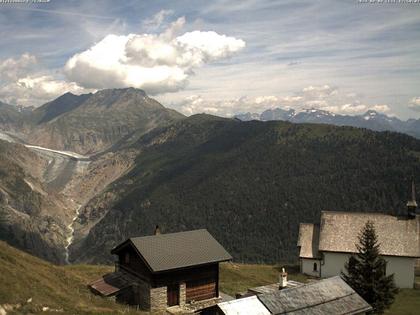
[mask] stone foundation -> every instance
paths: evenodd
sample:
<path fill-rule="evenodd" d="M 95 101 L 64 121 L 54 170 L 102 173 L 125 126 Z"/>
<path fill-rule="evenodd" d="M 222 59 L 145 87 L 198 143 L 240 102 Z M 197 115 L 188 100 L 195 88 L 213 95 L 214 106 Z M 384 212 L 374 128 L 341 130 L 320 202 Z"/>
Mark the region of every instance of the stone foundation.
<path fill-rule="evenodd" d="M 185 305 L 186 303 L 186 284 L 187 283 L 183 282 L 181 284 L 180 282 L 179 295 L 179 304 L 181 307 Z"/>
<path fill-rule="evenodd" d="M 167 307 L 167 288 L 165 285 L 164 287 L 152 288 L 150 290 L 150 310 L 153 312 L 161 311 L 165 311 Z"/>

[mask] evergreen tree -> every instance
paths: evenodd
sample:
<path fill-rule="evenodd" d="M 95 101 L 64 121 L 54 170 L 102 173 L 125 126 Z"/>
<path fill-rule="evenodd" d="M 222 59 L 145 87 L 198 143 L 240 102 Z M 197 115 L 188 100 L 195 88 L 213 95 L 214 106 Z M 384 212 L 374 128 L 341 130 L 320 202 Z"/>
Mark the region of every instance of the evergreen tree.
<path fill-rule="evenodd" d="M 379 255 L 380 251 L 380 245 L 378 242 L 374 226 L 372 222 L 368 221 L 362 230 L 359 236 L 359 244 L 355 244 L 359 253 L 351 256 L 345 266 L 346 272 L 341 274 L 342 278 L 362 297 L 373 307 L 373 313 L 382 314 L 394 301 L 395 294 L 399 291 L 395 285 L 393 274 L 386 276 L 386 268 L 387 262 Z"/>

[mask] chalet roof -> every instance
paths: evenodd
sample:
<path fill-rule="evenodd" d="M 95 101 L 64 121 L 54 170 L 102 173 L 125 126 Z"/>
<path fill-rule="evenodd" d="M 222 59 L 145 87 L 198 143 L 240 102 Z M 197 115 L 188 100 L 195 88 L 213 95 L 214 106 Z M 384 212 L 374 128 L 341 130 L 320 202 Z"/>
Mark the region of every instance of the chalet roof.
<path fill-rule="evenodd" d="M 189 231 L 131 238 L 127 240 L 131 243 L 142 257 L 152 272 L 158 272 L 189 267 L 193 266 L 232 260 L 231 256 L 213 237 L 206 229 Z M 113 249 L 111 253 L 116 253 L 122 244 Z"/>
<path fill-rule="evenodd" d="M 321 220 L 319 238 L 319 251 L 347 252 L 352 253 L 357 252 L 356 246 L 360 232 L 368 220 L 373 222 L 378 238 L 380 245 L 380 251 L 382 255 L 413 257 L 420 257 L 420 215 L 413 219 L 409 219 L 405 217 L 398 217 L 390 215 L 375 213 L 359 213 L 341 212 L 323 211 L 321 215 Z M 308 247 L 310 242 L 306 239 L 305 246 Z"/>
<path fill-rule="evenodd" d="M 303 286 L 282 290 L 272 293 L 259 295 L 258 298 L 271 313 L 276 315 L 285 314 L 301 315 L 322 314 L 357 314 L 365 312 L 373 308 L 338 276 L 314 282 Z"/>
<path fill-rule="evenodd" d="M 317 225 L 306 223 L 301 223 L 299 230 L 298 245 L 300 248 L 300 257 L 305 258 L 318 258 L 319 256 L 318 248 L 319 244 L 319 226 Z"/>

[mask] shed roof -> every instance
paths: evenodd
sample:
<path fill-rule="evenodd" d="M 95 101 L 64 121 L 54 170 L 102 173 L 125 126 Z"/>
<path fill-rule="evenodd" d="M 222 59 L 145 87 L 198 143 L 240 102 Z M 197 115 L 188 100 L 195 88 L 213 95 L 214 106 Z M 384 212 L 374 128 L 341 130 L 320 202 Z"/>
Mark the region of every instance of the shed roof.
<path fill-rule="evenodd" d="M 270 313 L 266 307 L 261 303 L 257 296 L 252 296 L 243 298 L 221 303 L 218 304 L 218 306 L 222 312 L 226 315 L 270 315 Z"/>
<path fill-rule="evenodd" d="M 314 224 L 305 223 L 301 223 L 299 230 L 298 245 L 300 248 L 300 257 L 305 258 L 319 258 L 318 246 L 319 248 L 319 226 Z"/>
<path fill-rule="evenodd" d="M 232 260 L 231 256 L 213 237 L 206 229 L 189 231 L 131 238 L 118 246 L 110 252 L 114 254 L 117 253 L 124 243 L 130 242 L 142 257 L 152 272 L 158 272 L 189 267 L 193 266 Z"/>
<path fill-rule="evenodd" d="M 306 315 L 317 314 L 357 314 L 371 310 L 371 306 L 365 301 L 349 286 L 338 276 L 314 282 L 303 286 L 282 290 L 268 294 L 264 294 L 257 296 L 260 300 L 271 313 L 276 315 L 283 314 Z"/>
<path fill-rule="evenodd" d="M 99 279 L 93 282 L 88 285 L 90 289 L 103 296 L 111 296 L 137 282 L 138 280 L 129 274 L 122 271 L 117 272 L 109 273 L 105 275 Z"/>
<path fill-rule="evenodd" d="M 321 221 L 319 237 L 319 251 L 347 252 L 352 253 L 357 252 L 356 245 L 358 242 L 358 236 L 363 228 L 367 221 L 372 221 L 376 231 L 380 245 L 380 251 L 382 255 L 413 257 L 420 257 L 420 216 L 416 216 L 413 220 L 406 217 L 398 217 L 390 215 L 375 213 L 361 213 L 343 212 L 323 211 L 321 215 Z"/>

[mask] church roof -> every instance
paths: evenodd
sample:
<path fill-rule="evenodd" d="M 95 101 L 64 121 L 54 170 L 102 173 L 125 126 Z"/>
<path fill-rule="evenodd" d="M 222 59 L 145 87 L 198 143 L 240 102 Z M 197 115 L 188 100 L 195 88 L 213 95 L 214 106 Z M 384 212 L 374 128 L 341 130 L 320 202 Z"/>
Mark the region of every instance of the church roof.
<path fill-rule="evenodd" d="M 368 220 L 372 221 L 378 237 L 380 247 L 380 251 L 381 255 L 412 257 L 420 257 L 420 216 L 410 219 L 406 217 L 400 217 L 377 213 L 363 213 L 343 212 L 323 211 L 321 215 L 321 220 L 319 238 L 319 251 L 344 252 L 353 253 L 357 252 L 356 245 L 358 242 L 358 236 Z"/>
<path fill-rule="evenodd" d="M 319 248 L 319 226 L 314 224 L 305 223 L 301 223 L 299 230 L 298 245 L 300 248 L 300 258 L 319 258 L 318 246 Z"/>

